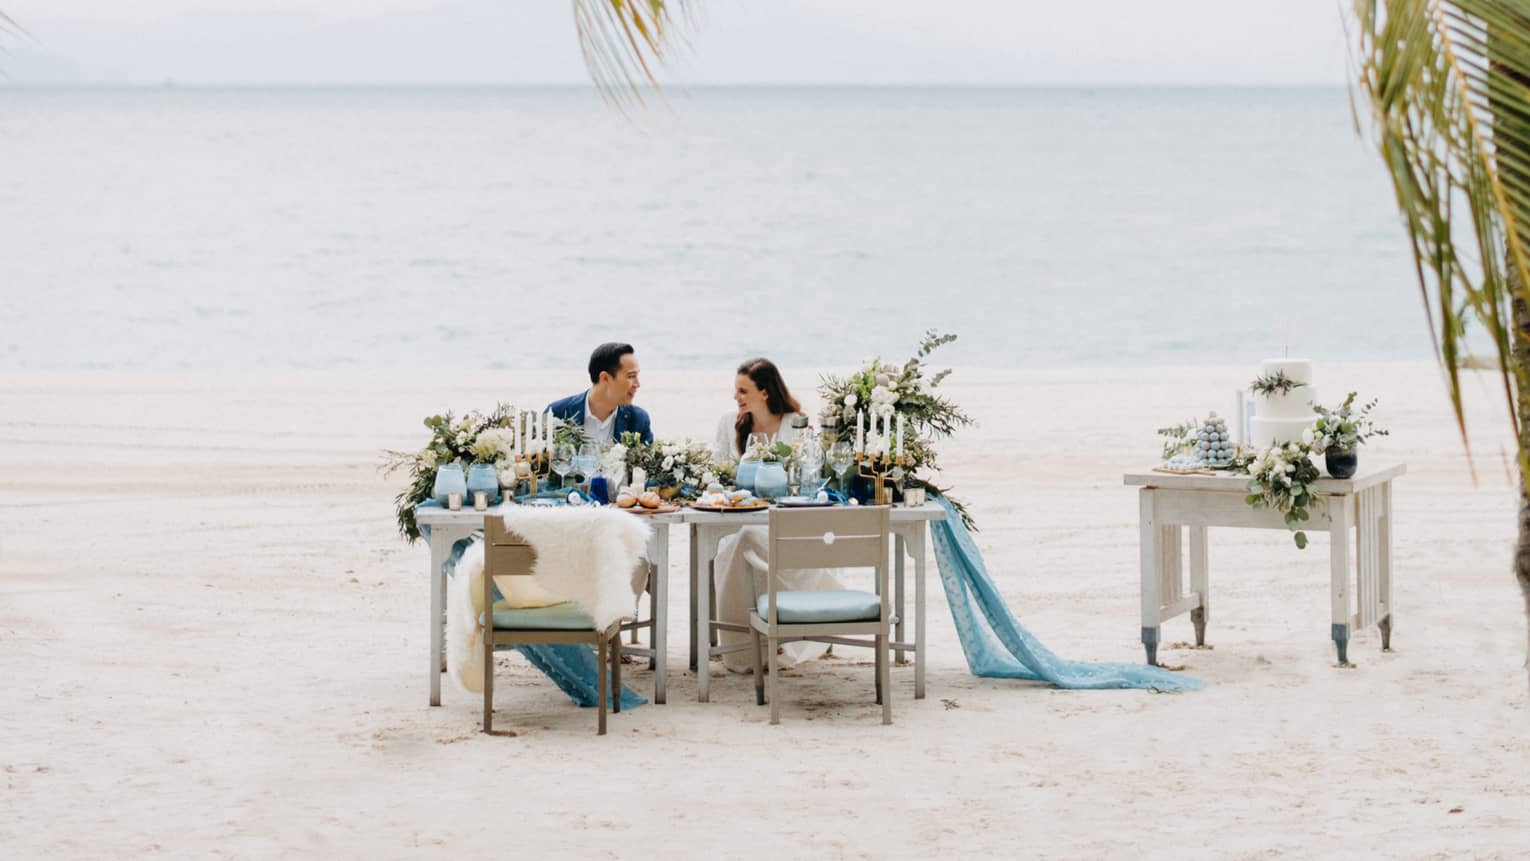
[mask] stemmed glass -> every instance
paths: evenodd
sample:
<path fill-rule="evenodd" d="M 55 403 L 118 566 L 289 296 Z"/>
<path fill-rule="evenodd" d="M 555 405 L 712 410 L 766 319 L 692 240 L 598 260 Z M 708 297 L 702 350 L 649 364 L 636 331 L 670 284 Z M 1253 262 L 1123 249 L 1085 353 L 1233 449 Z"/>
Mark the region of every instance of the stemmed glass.
<path fill-rule="evenodd" d="M 553 455 L 551 463 L 551 470 L 558 475 L 560 480 L 560 489 L 566 485 L 566 477 L 573 467 L 574 447 L 569 444 L 558 444 L 553 447 Z"/>
<path fill-rule="evenodd" d="M 771 435 L 763 432 L 754 432 L 749 434 L 747 445 L 747 451 L 742 455 L 747 457 L 749 453 L 758 450 L 769 450 L 771 443 Z"/>
<path fill-rule="evenodd" d="M 838 441 L 833 444 L 828 451 L 827 462 L 833 472 L 839 476 L 841 491 L 848 497 L 849 489 L 847 482 L 849 472 L 854 462 L 854 453 L 851 444 L 847 441 Z"/>
<path fill-rule="evenodd" d="M 595 474 L 599 466 L 599 450 L 595 442 L 586 443 L 572 461 L 573 471 L 580 475 L 580 485 L 586 485 Z"/>

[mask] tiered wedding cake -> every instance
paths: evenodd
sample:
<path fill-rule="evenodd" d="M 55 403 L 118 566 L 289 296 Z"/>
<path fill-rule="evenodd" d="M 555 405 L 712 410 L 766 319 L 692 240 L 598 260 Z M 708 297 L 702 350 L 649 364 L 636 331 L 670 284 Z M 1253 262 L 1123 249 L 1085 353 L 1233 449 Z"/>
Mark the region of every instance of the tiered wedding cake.
<path fill-rule="evenodd" d="M 1249 424 L 1249 445 L 1258 452 L 1276 443 L 1300 442 L 1303 431 L 1312 426 L 1318 417 L 1313 410 L 1313 404 L 1317 402 L 1317 391 L 1312 385 L 1312 362 L 1307 359 L 1287 359 L 1268 359 L 1261 363 L 1261 380 L 1271 380 L 1282 374 L 1292 384 L 1289 390 L 1255 394 L 1255 413 Z"/>

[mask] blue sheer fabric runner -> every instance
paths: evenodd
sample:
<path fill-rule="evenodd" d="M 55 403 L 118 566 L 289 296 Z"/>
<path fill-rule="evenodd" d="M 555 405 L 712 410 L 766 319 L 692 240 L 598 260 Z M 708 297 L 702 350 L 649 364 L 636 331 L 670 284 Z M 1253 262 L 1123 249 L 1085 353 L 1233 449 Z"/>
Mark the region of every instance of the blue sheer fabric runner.
<path fill-rule="evenodd" d="M 587 645 L 573 644 L 554 644 L 550 645 L 523 645 L 515 647 L 532 665 L 545 674 L 580 707 L 593 707 L 599 704 L 597 660 L 594 650 Z M 454 576 L 456 565 L 465 550 L 475 541 L 480 540 L 480 536 L 475 535 L 454 543 L 444 568 L 448 577 Z M 623 709 L 635 708 L 648 702 L 645 698 L 624 684 L 621 690 L 621 704 Z M 421 524 L 419 528 L 427 543 L 430 538 L 430 527 Z M 417 508 L 440 507 L 433 500 L 418 504 Z M 498 600 L 502 597 L 496 588 L 491 600 Z"/>
<path fill-rule="evenodd" d="M 931 523 L 937 565 L 959 638 L 972 674 L 983 677 L 1037 680 L 1070 689 L 1144 688 L 1165 691 L 1195 690 L 1205 686 L 1202 681 L 1150 665 L 1129 663 L 1095 663 L 1064 660 L 1049 650 L 1014 617 L 991 580 L 979 550 L 954 507 L 945 498 L 935 494 L 930 498 L 945 509 L 946 519 Z"/>

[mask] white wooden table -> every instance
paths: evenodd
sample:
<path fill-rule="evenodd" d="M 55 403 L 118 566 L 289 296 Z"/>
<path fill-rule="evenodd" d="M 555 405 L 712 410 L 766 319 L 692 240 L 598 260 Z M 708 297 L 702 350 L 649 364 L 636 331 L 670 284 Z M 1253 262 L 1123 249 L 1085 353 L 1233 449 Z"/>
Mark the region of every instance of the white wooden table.
<path fill-rule="evenodd" d="M 925 615 L 927 530 L 930 521 L 945 519 L 945 510 L 934 502 L 915 507 L 894 506 L 890 517 L 895 538 L 894 563 L 894 608 L 897 619 L 891 646 L 902 663 L 908 650 L 915 653 L 915 698 L 925 697 Z M 709 702 L 710 661 L 697 658 L 709 655 L 714 631 L 712 627 L 713 564 L 722 538 L 749 525 L 768 525 L 768 510 L 730 513 L 685 509 L 684 519 L 690 530 L 690 587 L 691 593 L 690 666 L 697 674 L 698 702 Z M 914 640 L 911 644 L 906 639 L 905 588 L 905 555 L 913 557 L 915 584 Z"/>
<path fill-rule="evenodd" d="M 430 529 L 430 628 L 429 701 L 431 706 L 440 706 L 440 685 L 444 639 L 443 620 L 447 597 L 447 577 L 443 568 L 455 543 L 481 531 L 485 514 L 500 512 L 498 505 L 483 512 L 468 508 L 453 512 L 443 508 L 421 508 L 416 511 L 416 522 Z M 652 571 L 653 623 L 650 647 L 645 649 L 629 645 L 623 647 L 623 653 L 649 657 L 655 676 L 654 703 L 663 704 L 666 700 L 666 644 L 669 525 L 681 522 L 683 511 L 668 514 L 644 516 L 653 526 L 648 546 L 648 558 Z"/>
<path fill-rule="evenodd" d="M 1211 526 L 1287 530 L 1280 512 L 1253 509 L 1245 503 L 1249 479 L 1241 474 L 1176 475 L 1145 470 L 1125 473 L 1124 484 L 1140 487 L 1141 636 L 1148 664 L 1156 664 L 1162 621 L 1190 611 L 1197 645 L 1203 645 L 1210 610 L 1207 531 Z M 1321 478 L 1313 487 L 1326 503 L 1302 527 L 1304 531 L 1330 533 L 1331 631 L 1340 665 L 1348 665 L 1347 648 L 1352 631 L 1378 625 L 1384 650 L 1389 649 L 1392 624 L 1392 480 L 1405 473 L 1405 464 L 1366 464 L 1350 479 Z M 1189 587 L 1185 587 L 1183 562 L 1183 530 L 1188 529 Z"/>

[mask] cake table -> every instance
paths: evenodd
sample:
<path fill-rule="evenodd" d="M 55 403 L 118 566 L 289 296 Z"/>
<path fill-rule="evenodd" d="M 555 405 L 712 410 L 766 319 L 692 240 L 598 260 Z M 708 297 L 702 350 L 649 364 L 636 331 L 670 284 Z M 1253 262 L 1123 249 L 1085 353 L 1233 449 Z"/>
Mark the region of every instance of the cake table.
<path fill-rule="evenodd" d="M 1141 596 L 1141 637 L 1149 664 L 1156 664 L 1162 621 L 1190 611 L 1197 645 L 1203 645 L 1210 611 L 1207 528 L 1233 527 L 1287 530 L 1280 512 L 1252 509 L 1245 501 L 1249 477 L 1239 474 L 1179 475 L 1144 470 L 1125 473 L 1124 484 L 1139 487 L 1139 509 Z M 1325 502 L 1302 527 L 1307 533 L 1326 532 L 1330 534 L 1331 633 L 1341 665 L 1348 665 L 1347 645 L 1353 631 L 1375 625 L 1380 629 L 1383 651 L 1390 648 L 1393 609 L 1391 596 L 1392 480 L 1405 473 L 1405 464 L 1364 465 L 1351 479 L 1320 478 L 1313 487 Z M 1188 529 L 1189 583 L 1186 590 L 1183 566 L 1184 532 Z"/>

